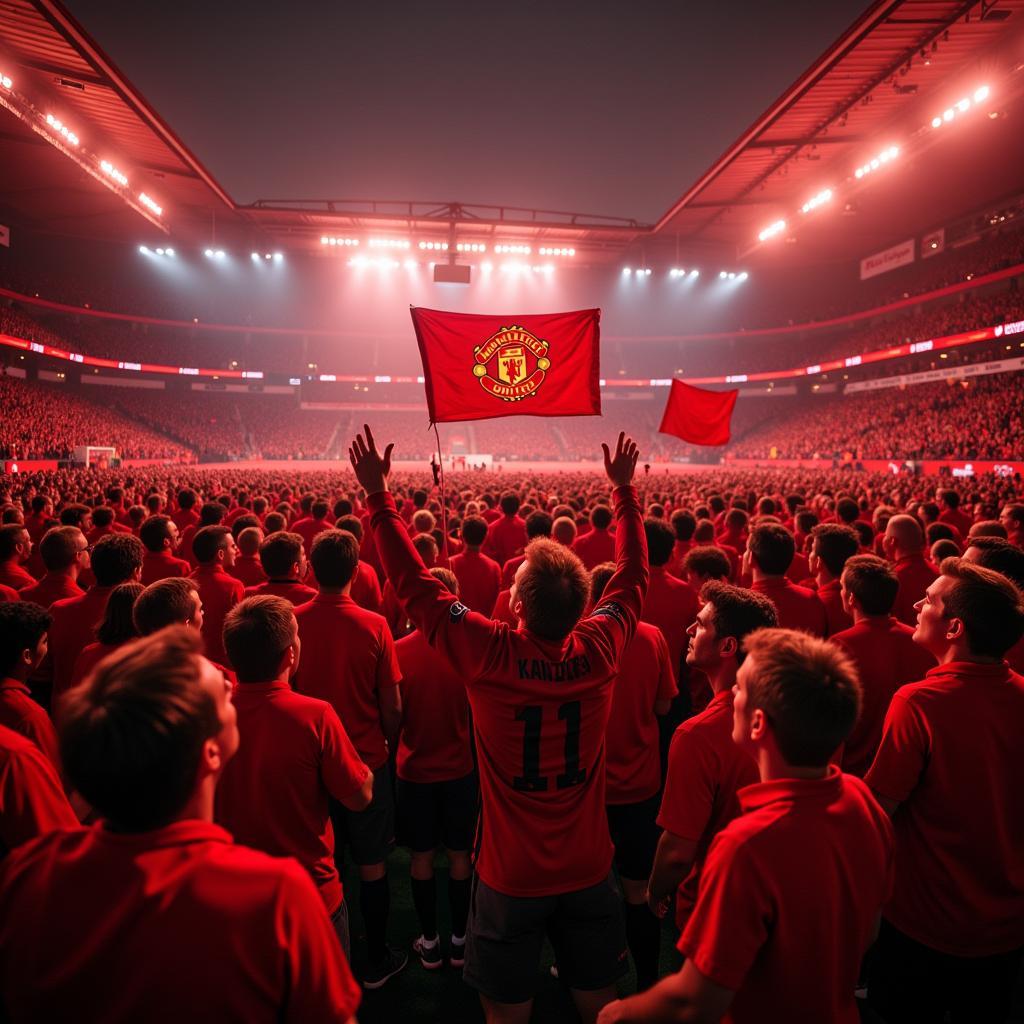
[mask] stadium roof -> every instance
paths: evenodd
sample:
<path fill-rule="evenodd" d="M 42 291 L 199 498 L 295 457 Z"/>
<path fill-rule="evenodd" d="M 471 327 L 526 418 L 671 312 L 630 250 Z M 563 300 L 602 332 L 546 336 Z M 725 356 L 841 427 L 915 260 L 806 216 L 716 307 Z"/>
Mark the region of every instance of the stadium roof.
<path fill-rule="evenodd" d="M 918 131 L 953 84 L 971 85 L 988 75 L 1007 103 L 1024 91 L 1024 75 L 1007 42 L 1024 28 L 1024 0 L 879 0 L 691 186 L 653 228 L 628 220 L 550 211 L 435 203 L 328 200 L 265 200 L 243 207 L 236 203 L 57 0 L 0 0 L 0 71 L 16 78 L 14 90 L 28 95 L 38 110 L 51 110 L 82 135 L 82 149 L 118 162 L 131 181 L 132 191 L 148 190 L 167 210 L 159 221 L 176 241 L 209 244 L 213 239 L 254 247 L 321 248 L 321 236 L 373 231 L 440 239 L 457 224 L 460 240 L 513 240 L 584 247 L 588 263 L 616 260 L 625 250 L 711 252 L 735 258 L 749 254 L 759 230 L 874 155 L 877 144 L 916 131 L 915 152 L 934 144 Z M 895 240 L 894 209 L 918 231 L 937 213 L 954 213 L 965 195 L 977 204 L 1021 188 L 1018 168 L 1024 164 L 1024 137 L 1006 118 L 990 127 L 980 144 L 1000 147 L 1001 158 L 979 167 L 969 151 L 944 159 L 943 175 L 900 175 L 902 186 L 872 181 L 847 190 L 842 209 L 858 217 L 843 222 L 842 237 L 811 226 L 803 253 L 819 257 Z M 0 115 L 0 196 L 39 231 L 138 242 L 146 214 L 114 189 L 100 187 L 83 173 L 83 164 L 47 142 L 44 134 L 6 103 L 13 116 Z"/>

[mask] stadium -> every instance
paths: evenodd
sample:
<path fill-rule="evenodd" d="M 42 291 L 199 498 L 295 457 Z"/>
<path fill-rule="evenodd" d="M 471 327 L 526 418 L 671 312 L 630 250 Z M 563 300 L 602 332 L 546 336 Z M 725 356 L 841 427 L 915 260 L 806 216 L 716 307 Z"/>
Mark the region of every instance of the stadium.
<path fill-rule="evenodd" d="M 245 26 L 187 7 L 145 20 L 87 0 L 0 2 L 0 831 L 0 1015 L 14 1021 L 208 1019 L 531 1021 L 1024 1021 L 1024 802 L 1013 780 L 1024 706 L 1024 0 L 853 0 L 835 5 L 740 5 L 739 26 L 720 12 L 496 9 L 324 12 L 323 23 L 277 25 L 270 5 L 254 4 Z M 480 32 L 504 39 L 501 60 L 476 52 Z"/>

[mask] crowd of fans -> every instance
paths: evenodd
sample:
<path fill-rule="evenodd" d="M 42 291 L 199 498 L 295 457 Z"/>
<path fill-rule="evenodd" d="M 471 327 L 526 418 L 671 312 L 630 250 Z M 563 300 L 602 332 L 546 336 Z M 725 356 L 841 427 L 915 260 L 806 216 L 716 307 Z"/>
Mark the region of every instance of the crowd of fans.
<path fill-rule="evenodd" d="M 528 1018 L 545 930 L 554 944 L 558 974 L 585 1022 L 703 1019 L 854 1020 L 865 998 L 877 1020 L 1006 1018 L 1024 947 L 1024 892 L 1019 875 L 1024 813 L 1013 770 L 1024 716 L 1024 507 L 1020 477 L 950 479 L 765 468 L 664 475 L 621 438 L 600 471 L 449 473 L 442 492 L 427 467 L 392 471 L 369 438 L 347 436 L 354 469 L 151 467 L 23 472 L 0 483 L 0 1005 L 9 1019 L 195 1017 L 201 1004 L 226 1019 L 354 1020 L 362 989 L 403 991 L 410 951 L 424 970 L 459 969 L 491 1021 Z M 389 893 L 408 883 L 420 935 L 401 934 Z M 394 838 L 410 851 L 408 882 L 387 873 Z M 663 935 L 679 945 L 683 967 L 658 955 Z M 435 874 L 435 849 L 445 846 L 449 871 Z M 348 926 L 356 888 L 363 928 Z"/>

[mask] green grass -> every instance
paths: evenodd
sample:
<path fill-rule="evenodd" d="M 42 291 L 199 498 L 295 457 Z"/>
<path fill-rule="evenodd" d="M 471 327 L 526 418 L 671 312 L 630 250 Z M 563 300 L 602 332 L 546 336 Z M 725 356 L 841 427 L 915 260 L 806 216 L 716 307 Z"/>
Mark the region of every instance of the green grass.
<path fill-rule="evenodd" d="M 411 896 L 408 852 L 398 848 L 389 859 L 389 877 L 391 888 L 390 944 L 410 953 L 410 962 L 405 970 L 376 992 L 365 992 L 358 1015 L 361 1024 L 408 1024 L 439 1021 L 475 1024 L 484 1020 L 477 994 L 462 982 L 461 973 L 446 966 L 440 971 L 426 972 L 411 951 L 411 943 L 420 933 Z M 532 1019 L 537 1024 L 578 1020 L 568 990 L 549 974 L 549 967 L 555 961 L 550 946 L 546 943 L 538 975 L 535 1004 Z M 348 866 L 343 881 L 349 909 L 354 971 L 359 978 L 365 966 L 365 931 L 359 906 L 357 873 Z M 447 870 L 443 855 L 438 858 L 438 903 L 439 927 L 446 955 L 450 931 L 447 898 Z M 681 959 L 674 947 L 675 935 L 667 922 L 662 932 L 661 974 L 678 969 Z M 620 994 L 627 995 L 636 990 L 632 968 L 620 985 Z"/>

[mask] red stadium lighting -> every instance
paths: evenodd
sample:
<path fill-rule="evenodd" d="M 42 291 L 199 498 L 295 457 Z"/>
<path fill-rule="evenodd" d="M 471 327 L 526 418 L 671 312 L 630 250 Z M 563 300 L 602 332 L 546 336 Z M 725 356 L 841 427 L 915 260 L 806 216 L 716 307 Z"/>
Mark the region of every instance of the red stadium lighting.
<path fill-rule="evenodd" d="M 501 244 L 493 246 L 495 254 L 520 255 L 529 255 L 532 251 L 531 247 L 527 245 L 511 244 Z"/>
<path fill-rule="evenodd" d="M 801 206 L 801 213 L 806 214 L 831 200 L 833 196 L 833 192 L 831 188 L 826 188 L 818 193 Z"/>
<path fill-rule="evenodd" d="M 457 251 L 462 252 L 481 253 L 486 252 L 486 245 L 482 243 L 470 243 L 458 243 L 456 246 Z"/>
<path fill-rule="evenodd" d="M 141 192 L 138 197 L 140 202 L 148 209 L 158 217 L 161 217 L 164 209 L 154 200 L 144 192 Z"/>
<path fill-rule="evenodd" d="M 890 146 L 877 155 L 877 156 L 856 169 L 854 173 L 856 178 L 859 179 L 877 170 L 882 166 L 890 162 L 899 155 L 899 149 L 895 146 Z"/>
<path fill-rule="evenodd" d="M 80 141 L 78 135 L 52 115 L 46 114 L 46 123 L 54 132 L 62 137 L 67 143 L 73 147 L 77 147 Z"/>
<path fill-rule="evenodd" d="M 539 255 L 546 256 L 571 257 L 575 256 L 575 248 L 541 247 L 538 250 Z"/>
<path fill-rule="evenodd" d="M 448 242 L 434 241 L 419 241 L 418 246 L 419 250 L 440 251 L 447 251 L 449 247 Z M 371 239 L 370 246 L 376 243 Z M 461 250 L 461 246 L 458 248 Z"/>
<path fill-rule="evenodd" d="M 128 177 L 110 162 L 104 159 L 100 163 L 101 170 L 109 177 L 125 188 L 128 186 Z"/>
<path fill-rule="evenodd" d="M 622 267 L 622 275 L 627 277 L 631 275 L 632 271 L 631 267 Z"/>
<path fill-rule="evenodd" d="M 321 236 L 321 244 L 325 246 L 358 246 L 360 243 L 358 239 L 352 238 L 343 238 L 331 236 Z"/>
<path fill-rule="evenodd" d="M 762 243 L 778 235 L 786 230 L 787 222 L 783 219 L 779 219 L 760 231 L 758 237 Z"/>
<path fill-rule="evenodd" d="M 6 74 L 0 73 L 0 87 L 6 90 L 10 90 L 13 86 L 13 80 L 8 76 Z"/>

